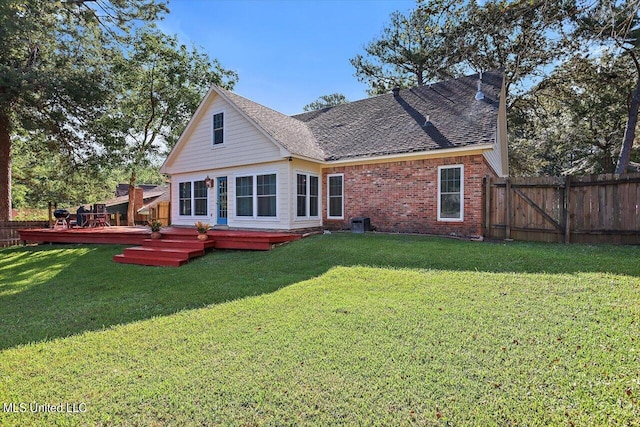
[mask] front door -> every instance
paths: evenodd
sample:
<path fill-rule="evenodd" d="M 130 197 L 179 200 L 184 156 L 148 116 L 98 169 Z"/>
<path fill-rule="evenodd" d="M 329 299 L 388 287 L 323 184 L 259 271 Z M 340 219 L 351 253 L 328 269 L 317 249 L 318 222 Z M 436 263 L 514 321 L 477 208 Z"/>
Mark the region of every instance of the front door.
<path fill-rule="evenodd" d="M 227 182 L 227 177 L 217 177 L 217 214 L 216 223 L 219 225 L 226 225 L 227 223 L 228 212 L 227 207 L 227 191 L 228 187 Z"/>

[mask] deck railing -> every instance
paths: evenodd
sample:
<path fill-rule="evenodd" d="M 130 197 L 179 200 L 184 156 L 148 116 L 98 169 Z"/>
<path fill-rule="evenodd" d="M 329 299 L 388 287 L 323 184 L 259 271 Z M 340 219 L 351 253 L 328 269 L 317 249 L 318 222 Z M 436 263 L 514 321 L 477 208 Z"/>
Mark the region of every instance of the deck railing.
<path fill-rule="evenodd" d="M 30 228 L 49 228 L 49 222 L 45 220 L 43 221 L 4 221 L 0 222 L 0 247 L 7 247 L 21 244 L 20 237 L 18 231 L 19 229 Z"/>

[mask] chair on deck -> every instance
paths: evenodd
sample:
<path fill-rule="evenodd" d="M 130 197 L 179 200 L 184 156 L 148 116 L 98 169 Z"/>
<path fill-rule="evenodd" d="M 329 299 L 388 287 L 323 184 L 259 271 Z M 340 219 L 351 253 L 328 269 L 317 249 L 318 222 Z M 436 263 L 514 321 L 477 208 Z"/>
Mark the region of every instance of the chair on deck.
<path fill-rule="evenodd" d="M 86 215 L 91 212 L 83 206 L 85 205 L 80 205 L 76 212 L 76 223 L 78 227 L 85 227 L 89 225 L 89 217 Z"/>
<path fill-rule="evenodd" d="M 95 226 L 110 226 L 109 219 L 109 215 L 107 211 L 106 204 L 94 204 L 95 222 Z"/>

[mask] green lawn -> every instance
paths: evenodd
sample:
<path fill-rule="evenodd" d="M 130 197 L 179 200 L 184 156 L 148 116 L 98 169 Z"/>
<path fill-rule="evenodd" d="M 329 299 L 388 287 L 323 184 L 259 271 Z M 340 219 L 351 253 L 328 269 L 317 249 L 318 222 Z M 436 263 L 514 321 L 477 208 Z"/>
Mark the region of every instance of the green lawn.
<path fill-rule="evenodd" d="M 481 426 L 530 425 L 640 425 L 640 247 L 481 243 L 413 236 L 331 234 L 307 238 L 268 252 L 215 252 L 176 269 L 113 264 L 110 257 L 123 249 L 116 246 L 45 246 L 0 249 L 0 425 L 476 425 Z M 34 407 L 34 403 L 51 411 L 61 405 L 73 413 L 58 414 Z"/>

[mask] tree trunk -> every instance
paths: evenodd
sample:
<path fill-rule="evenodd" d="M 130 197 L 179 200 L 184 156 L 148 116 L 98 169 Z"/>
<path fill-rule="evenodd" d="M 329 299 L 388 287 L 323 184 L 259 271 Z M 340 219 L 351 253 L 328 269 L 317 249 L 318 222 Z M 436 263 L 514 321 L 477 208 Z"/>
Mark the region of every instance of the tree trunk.
<path fill-rule="evenodd" d="M 135 226 L 135 189 L 136 175 L 134 170 L 131 173 L 129 185 L 128 196 L 127 224 L 129 226 Z"/>
<path fill-rule="evenodd" d="M 639 108 L 640 108 L 640 79 L 637 79 L 636 86 L 631 95 L 631 99 L 629 104 L 627 122 L 620 153 L 617 164 L 615 174 L 621 174 L 626 173 L 630 161 L 631 151 L 635 137 L 635 130 L 637 125 Z"/>
<path fill-rule="evenodd" d="M 11 220 L 11 139 L 10 120 L 9 116 L 5 113 L 0 112 L 0 221 L 7 221 Z"/>

